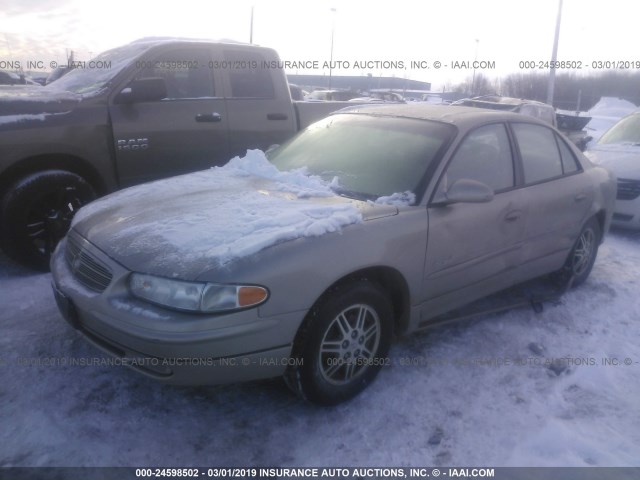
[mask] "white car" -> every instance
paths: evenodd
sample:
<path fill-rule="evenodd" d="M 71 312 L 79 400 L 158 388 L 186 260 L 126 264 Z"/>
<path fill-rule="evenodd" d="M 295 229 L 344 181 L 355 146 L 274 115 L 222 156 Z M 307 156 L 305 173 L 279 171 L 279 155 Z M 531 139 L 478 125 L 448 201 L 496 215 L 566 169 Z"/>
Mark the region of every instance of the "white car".
<path fill-rule="evenodd" d="M 617 177 L 617 198 L 613 216 L 612 224 L 619 227 L 640 230 L 640 112 L 635 112 L 623 118 L 610 128 L 586 153 L 587 157 L 595 163 L 603 165 L 615 173 Z"/>

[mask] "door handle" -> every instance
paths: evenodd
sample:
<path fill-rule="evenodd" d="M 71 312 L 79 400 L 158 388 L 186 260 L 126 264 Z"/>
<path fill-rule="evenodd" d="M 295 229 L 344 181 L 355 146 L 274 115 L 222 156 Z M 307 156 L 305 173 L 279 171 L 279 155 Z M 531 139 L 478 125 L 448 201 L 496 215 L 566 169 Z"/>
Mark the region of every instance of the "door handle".
<path fill-rule="evenodd" d="M 505 221 L 510 222 L 514 222 L 518 220 L 521 216 L 521 212 L 519 211 L 514 211 L 510 212 L 504 217 Z"/>
<path fill-rule="evenodd" d="M 582 193 L 581 193 L 574 196 L 574 201 L 579 202 L 587 198 L 586 194 Z"/>
<path fill-rule="evenodd" d="M 267 114 L 267 119 L 270 120 L 286 120 L 288 119 L 288 115 L 283 113 L 271 113 Z"/>
<path fill-rule="evenodd" d="M 195 118 L 196 122 L 219 122 L 222 120 L 222 116 L 218 113 L 216 112 L 212 112 L 214 113 L 204 113 L 196 114 Z"/>

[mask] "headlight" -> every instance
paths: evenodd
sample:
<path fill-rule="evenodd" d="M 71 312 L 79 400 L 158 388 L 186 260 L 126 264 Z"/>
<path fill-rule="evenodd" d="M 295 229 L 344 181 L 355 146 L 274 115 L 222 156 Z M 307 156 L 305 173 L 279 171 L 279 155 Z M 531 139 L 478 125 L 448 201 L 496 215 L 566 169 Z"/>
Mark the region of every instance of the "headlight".
<path fill-rule="evenodd" d="M 268 291 L 263 287 L 251 285 L 229 285 L 210 283 L 181 281 L 139 273 L 132 273 L 129 280 L 129 287 L 132 294 L 137 297 L 156 304 L 179 310 L 198 312 L 223 312 L 258 306 L 268 299 Z"/>

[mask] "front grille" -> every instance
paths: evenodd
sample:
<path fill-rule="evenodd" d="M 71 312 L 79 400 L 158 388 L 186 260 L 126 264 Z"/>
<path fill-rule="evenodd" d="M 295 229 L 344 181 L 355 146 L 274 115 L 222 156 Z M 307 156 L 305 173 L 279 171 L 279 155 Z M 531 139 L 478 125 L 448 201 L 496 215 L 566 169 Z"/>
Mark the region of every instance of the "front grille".
<path fill-rule="evenodd" d="M 76 279 L 83 285 L 88 288 L 97 292 L 103 292 L 108 286 L 112 279 L 112 272 L 98 260 L 94 257 L 76 240 L 69 236 L 67 242 L 65 256 L 71 270 Z"/>
<path fill-rule="evenodd" d="M 640 180 L 636 180 L 626 179 L 619 178 L 617 182 L 617 200 L 634 200 L 640 196 Z"/>

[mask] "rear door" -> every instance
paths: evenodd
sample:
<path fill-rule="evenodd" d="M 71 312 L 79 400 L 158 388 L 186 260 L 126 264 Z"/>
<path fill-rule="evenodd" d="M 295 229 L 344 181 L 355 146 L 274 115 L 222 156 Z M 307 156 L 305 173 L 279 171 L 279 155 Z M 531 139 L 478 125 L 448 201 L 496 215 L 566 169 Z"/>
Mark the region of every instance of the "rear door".
<path fill-rule="evenodd" d="M 154 53 L 137 62 L 134 79 L 162 77 L 165 81 L 169 95 L 164 100 L 125 104 L 110 104 L 110 113 L 113 126 L 116 160 L 121 186 L 126 186 L 150 180 L 198 170 L 225 163 L 229 159 L 228 134 L 228 122 L 225 102 L 221 94 L 221 73 L 214 68 L 215 52 L 210 45 L 175 45 Z"/>
<path fill-rule="evenodd" d="M 574 243 L 587 216 L 594 194 L 592 185 L 587 176 L 582 170 L 573 153 L 564 139 L 553 130 L 545 126 L 526 123 L 512 123 L 511 127 L 518 147 L 519 157 L 522 164 L 524 186 L 523 191 L 527 199 L 528 213 L 525 237 L 524 262 L 546 259 L 553 255 L 568 251 Z"/>
<path fill-rule="evenodd" d="M 460 303 L 465 301 L 463 289 L 482 283 L 498 282 L 501 276 L 520 262 L 525 222 L 525 200 L 520 189 L 516 189 L 514 159 L 507 129 L 504 124 L 498 123 L 477 128 L 468 134 L 457 149 L 440 179 L 434 199 L 428 208 L 429 218 L 428 244 L 425 268 L 424 289 L 425 300 L 430 300 L 445 294 L 460 292 Z M 491 187 L 495 193 L 494 199 L 486 203 L 460 203 L 443 206 L 437 205 L 438 197 L 458 179 L 469 179 L 479 181 Z"/>
<path fill-rule="evenodd" d="M 258 148 L 264 150 L 274 144 L 281 144 L 296 132 L 296 121 L 286 77 L 281 69 L 273 68 L 270 56 L 270 50 L 241 48 L 229 45 L 223 48 L 223 59 L 220 65 L 224 71 L 226 106 L 229 131 L 229 146 L 231 155 L 244 155 L 248 148 Z"/>

